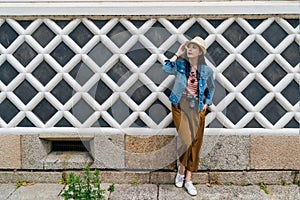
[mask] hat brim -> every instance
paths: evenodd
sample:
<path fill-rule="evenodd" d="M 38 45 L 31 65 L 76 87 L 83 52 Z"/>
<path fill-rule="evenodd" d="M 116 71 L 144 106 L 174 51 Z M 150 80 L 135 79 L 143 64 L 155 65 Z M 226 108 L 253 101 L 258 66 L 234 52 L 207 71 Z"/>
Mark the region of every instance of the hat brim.
<path fill-rule="evenodd" d="M 206 48 L 202 46 L 195 42 L 191 41 L 190 40 L 187 44 L 187 45 L 191 44 L 195 44 L 201 49 L 204 54 L 206 53 Z"/>

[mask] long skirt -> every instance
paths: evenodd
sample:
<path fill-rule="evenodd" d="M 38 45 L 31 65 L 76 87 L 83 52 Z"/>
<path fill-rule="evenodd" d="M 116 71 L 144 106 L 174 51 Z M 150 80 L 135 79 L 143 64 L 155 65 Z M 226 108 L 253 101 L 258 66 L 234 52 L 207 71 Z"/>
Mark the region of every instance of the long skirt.
<path fill-rule="evenodd" d="M 197 104 L 194 108 L 190 108 L 189 102 L 184 96 L 178 105 L 172 105 L 172 113 L 173 121 L 179 136 L 180 141 L 178 151 L 179 159 L 180 163 L 184 165 L 186 169 L 193 172 L 198 171 L 198 168 L 200 160 L 200 151 L 202 146 L 205 123 L 205 111 L 198 112 Z"/>

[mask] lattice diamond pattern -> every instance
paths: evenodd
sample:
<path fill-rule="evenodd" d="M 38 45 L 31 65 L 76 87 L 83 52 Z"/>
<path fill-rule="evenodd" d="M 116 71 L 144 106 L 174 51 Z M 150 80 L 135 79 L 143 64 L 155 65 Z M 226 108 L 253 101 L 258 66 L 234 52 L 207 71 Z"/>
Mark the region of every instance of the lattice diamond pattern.
<path fill-rule="evenodd" d="M 192 18 L 185 20 L 152 19 L 130 20 L 123 18 L 112 18 L 108 20 L 92 20 L 80 18 L 69 21 L 43 18 L 25 22 L 12 19 L 0 19 L 0 120 L 0 127 L 37 127 L 41 128 L 58 127 L 107 127 L 118 128 L 141 127 L 158 129 L 170 127 L 172 120 L 168 96 L 175 77 L 164 74 L 155 77 L 155 71 L 159 70 L 165 59 L 172 56 L 182 42 L 197 35 L 203 36 L 208 47 L 207 62 L 214 69 L 217 86 L 217 100 L 206 120 L 210 128 L 221 127 L 233 129 L 245 128 L 268 128 L 272 129 L 293 128 L 300 119 L 299 108 L 299 68 L 300 56 L 298 51 L 300 40 L 299 25 L 294 21 L 276 17 L 263 20 L 236 18 L 231 18 L 224 20 L 207 20 L 203 18 Z M 280 36 L 276 38 L 272 37 L 274 31 L 279 32 Z M 279 75 L 272 76 L 273 71 Z M 269 114 L 274 111 L 274 115 Z"/>

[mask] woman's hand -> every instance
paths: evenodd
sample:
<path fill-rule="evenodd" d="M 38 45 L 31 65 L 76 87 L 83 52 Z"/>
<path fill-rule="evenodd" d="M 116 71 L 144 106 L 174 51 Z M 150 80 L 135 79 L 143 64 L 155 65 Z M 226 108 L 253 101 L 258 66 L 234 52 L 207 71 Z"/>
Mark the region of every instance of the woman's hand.
<path fill-rule="evenodd" d="M 202 111 L 206 111 L 207 107 L 208 109 L 208 104 L 205 104 L 202 109 Z"/>
<path fill-rule="evenodd" d="M 187 41 L 182 44 L 181 45 L 177 51 L 176 54 L 177 56 L 181 56 L 185 51 L 186 47 L 188 43 L 188 41 Z"/>
<path fill-rule="evenodd" d="M 181 45 L 175 54 L 170 60 L 171 61 L 176 61 L 185 51 L 186 47 L 188 43 L 188 41 L 187 41 L 182 44 Z"/>

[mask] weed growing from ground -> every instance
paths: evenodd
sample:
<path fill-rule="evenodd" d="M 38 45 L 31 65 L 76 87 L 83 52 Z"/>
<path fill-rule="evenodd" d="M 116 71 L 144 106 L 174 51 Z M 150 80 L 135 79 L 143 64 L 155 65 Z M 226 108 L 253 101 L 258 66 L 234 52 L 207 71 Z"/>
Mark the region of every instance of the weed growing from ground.
<path fill-rule="evenodd" d="M 267 194 L 269 194 L 269 190 L 268 192 L 267 188 L 265 184 L 261 182 L 262 183 L 259 183 L 260 188 Z"/>
<path fill-rule="evenodd" d="M 100 200 L 105 199 L 105 190 L 100 188 L 100 186 L 103 180 L 99 176 L 100 172 L 96 168 L 94 172 L 90 172 L 90 168 L 91 167 L 87 166 L 84 168 L 84 172 L 83 179 L 78 175 L 73 174 L 75 173 L 70 173 L 66 178 L 66 189 L 62 192 L 61 196 L 66 200 L 72 199 L 91 200 Z M 114 191 L 114 184 L 112 184 L 108 189 L 109 193 L 109 197 L 110 197 L 110 193 Z"/>

